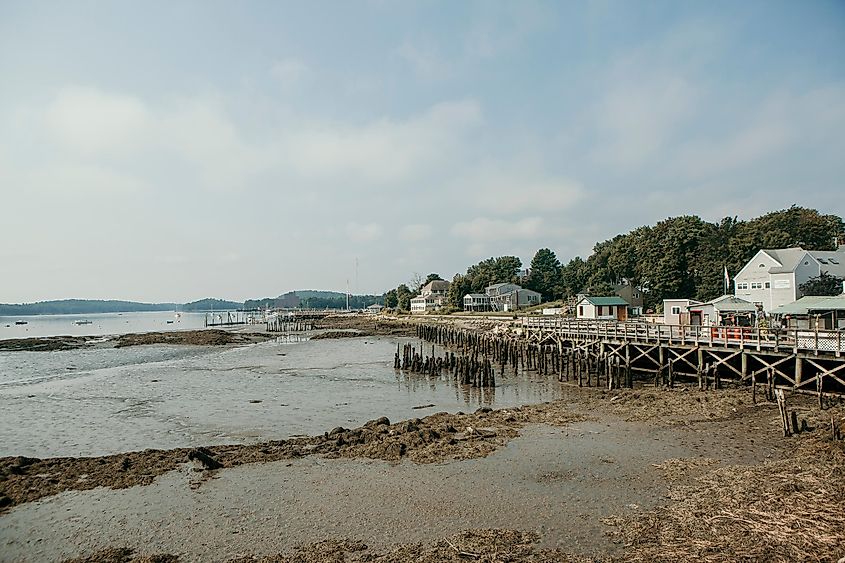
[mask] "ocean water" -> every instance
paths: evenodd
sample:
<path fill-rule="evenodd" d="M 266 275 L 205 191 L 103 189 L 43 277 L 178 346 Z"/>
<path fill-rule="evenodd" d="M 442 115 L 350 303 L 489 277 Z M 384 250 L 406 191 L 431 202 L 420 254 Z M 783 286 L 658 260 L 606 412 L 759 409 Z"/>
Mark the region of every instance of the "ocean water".
<path fill-rule="evenodd" d="M 237 347 L 147 346 L 118 349 L 100 348 L 52 352 L 0 352 L 0 456 L 23 455 L 39 457 L 101 455 L 152 448 L 169 448 L 228 443 L 248 443 L 327 431 L 336 426 L 354 427 L 380 415 L 399 420 L 444 411 L 471 411 L 483 405 L 502 407 L 552 400 L 561 396 L 561 386 L 553 378 L 499 373 L 496 388 L 480 390 L 458 385 L 448 378 L 402 373 L 393 369 L 393 354 L 407 339 L 384 337 L 366 337 L 331 340 L 304 340 L 300 335 Z"/>
<path fill-rule="evenodd" d="M 158 312 L 112 313 L 77 315 L 45 315 L 8 317 L 0 315 L 0 340 L 18 338 L 58 336 L 63 335 L 82 336 L 110 335 L 157 331 L 184 330 L 204 328 L 206 313 L 178 313 L 171 311 L 156 311 Z M 90 321 L 92 324 L 77 324 L 77 321 Z M 25 325 L 17 325 L 16 321 L 26 321 Z"/>

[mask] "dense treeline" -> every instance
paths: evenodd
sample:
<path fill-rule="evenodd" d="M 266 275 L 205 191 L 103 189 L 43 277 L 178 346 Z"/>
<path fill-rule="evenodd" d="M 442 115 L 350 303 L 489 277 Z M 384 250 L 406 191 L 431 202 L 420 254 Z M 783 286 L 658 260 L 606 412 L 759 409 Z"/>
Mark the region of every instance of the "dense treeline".
<path fill-rule="evenodd" d="M 234 310 L 241 309 L 243 305 L 242 303 L 212 298 L 208 298 L 199 300 L 181 305 L 177 310 L 186 312 L 195 311 L 211 311 Z"/>
<path fill-rule="evenodd" d="M 559 293 L 564 298 L 585 290 L 605 289 L 612 284 L 628 283 L 643 290 L 647 306 L 655 306 L 667 298 L 688 297 L 704 301 L 712 299 L 724 293 L 724 269 L 733 277 L 759 250 L 800 246 L 808 250 L 832 250 L 836 248 L 836 237 L 845 233 L 845 224 L 840 216 L 821 214 L 815 210 L 794 206 L 789 209 L 773 212 L 748 221 L 727 217 L 716 223 L 709 223 L 696 216 L 684 216 L 666 219 L 653 226 L 644 226 L 595 245 L 592 255 L 585 261 L 577 257 L 561 268 L 561 285 Z"/>
<path fill-rule="evenodd" d="M 179 306 L 174 303 L 143 303 L 127 301 L 109 300 L 94 300 L 69 299 L 20 304 L 0 304 L 0 315 L 5 316 L 36 315 L 65 314 L 87 314 L 129 312 L 164 311 L 173 311 Z"/>
<path fill-rule="evenodd" d="M 538 250 L 529 267 L 530 274 L 524 279 L 518 280 L 521 263 L 518 257 L 506 256 L 487 259 L 454 276 L 448 295 L 448 305 L 460 309 L 465 294 L 483 292 L 485 287 L 494 283 L 517 282 L 542 294 L 544 301 L 570 298 L 584 291 L 598 296 L 612 294 L 615 285 L 630 284 L 643 292 L 646 307 L 657 307 L 665 298 L 694 298 L 705 302 L 724 293 L 724 270 L 734 277 L 758 250 L 800 246 L 808 250 L 832 250 L 836 248 L 836 237 L 845 234 L 845 224 L 840 216 L 820 214 L 817 210 L 794 206 L 747 221 L 729 217 L 713 224 L 695 216 L 684 216 L 669 218 L 652 226 L 643 226 L 595 245 L 592 253 L 586 260 L 577 256 L 564 265 L 548 247 Z M 408 289 L 405 285 L 391 291 L 404 296 Z"/>
<path fill-rule="evenodd" d="M 307 309 L 345 309 L 347 305 L 346 296 L 342 294 L 338 297 L 309 297 L 301 300 L 301 307 Z M 352 309 L 362 309 L 374 304 L 383 304 L 384 299 L 383 296 L 369 295 L 349 295 L 349 307 Z"/>

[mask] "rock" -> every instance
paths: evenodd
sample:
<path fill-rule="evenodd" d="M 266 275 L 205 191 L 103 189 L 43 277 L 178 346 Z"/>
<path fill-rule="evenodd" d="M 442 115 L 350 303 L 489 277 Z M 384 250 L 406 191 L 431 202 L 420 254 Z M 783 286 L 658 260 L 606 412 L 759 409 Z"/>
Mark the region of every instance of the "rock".
<path fill-rule="evenodd" d="M 340 426 L 334 428 L 329 432 L 329 436 L 340 434 L 347 431 L 346 430 L 346 429 Z"/>
<path fill-rule="evenodd" d="M 390 420 L 386 417 L 381 417 L 376 419 L 369 421 L 364 425 L 367 427 L 373 427 L 383 425 L 390 425 Z"/>
<path fill-rule="evenodd" d="M 385 449 L 385 453 L 388 458 L 395 459 L 401 458 L 406 452 L 406 447 L 404 443 L 399 442 L 395 442 L 388 445 Z"/>
<path fill-rule="evenodd" d="M 483 414 L 492 412 L 493 409 L 489 407 L 479 407 L 475 412 L 475 414 Z"/>
<path fill-rule="evenodd" d="M 192 461 L 196 460 L 203 464 L 208 469 L 212 470 L 221 468 L 224 466 L 211 456 L 209 451 L 204 448 L 197 448 L 188 452 L 188 459 Z"/>
<path fill-rule="evenodd" d="M 403 423 L 400 428 L 401 432 L 408 433 L 417 431 L 419 427 L 415 424 L 413 420 L 410 420 Z"/>

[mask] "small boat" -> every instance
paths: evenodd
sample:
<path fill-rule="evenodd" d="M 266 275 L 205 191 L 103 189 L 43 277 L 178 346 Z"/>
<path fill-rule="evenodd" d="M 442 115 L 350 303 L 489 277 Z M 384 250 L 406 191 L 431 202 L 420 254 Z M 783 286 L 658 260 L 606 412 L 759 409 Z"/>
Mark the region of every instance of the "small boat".
<path fill-rule="evenodd" d="M 75 321 L 76 326 L 77 325 L 88 325 L 93 324 L 92 321 L 88 320 L 79 320 Z"/>
<path fill-rule="evenodd" d="M 23 320 L 19 320 L 15 322 L 15 325 L 27 325 L 28 323 L 28 322 Z"/>
<path fill-rule="evenodd" d="M 172 324 L 175 322 L 172 320 L 168 320 L 167 319 L 166 324 Z"/>

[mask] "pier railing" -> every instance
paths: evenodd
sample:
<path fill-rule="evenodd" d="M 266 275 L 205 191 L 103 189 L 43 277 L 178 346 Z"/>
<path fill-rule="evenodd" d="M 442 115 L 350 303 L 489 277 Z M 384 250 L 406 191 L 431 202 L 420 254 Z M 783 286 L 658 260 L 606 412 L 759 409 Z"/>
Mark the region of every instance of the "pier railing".
<path fill-rule="evenodd" d="M 642 343 L 664 343 L 672 345 L 684 345 L 781 351 L 808 352 L 817 355 L 834 355 L 840 358 L 845 352 L 845 331 L 837 330 L 724 326 L 677 325 L 597 320 L 552 318 L 523 317 L 521 321 L 522 327 L 528 331 L 550 331 L 560 336 L 577 339 L 589 338 Z"/>

